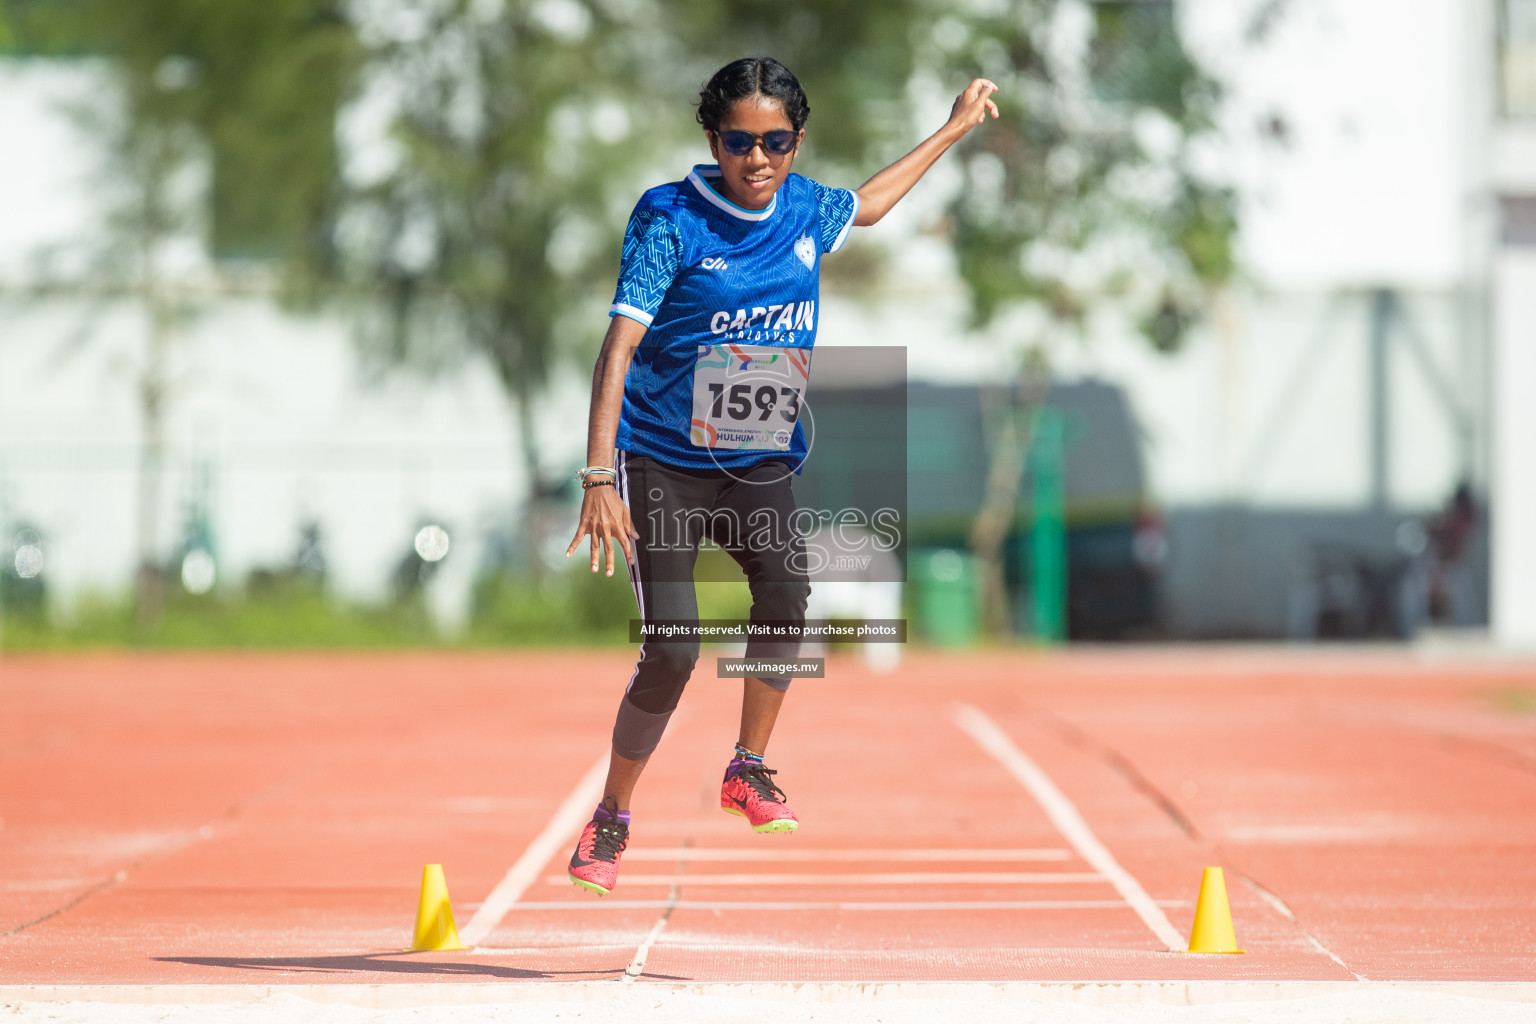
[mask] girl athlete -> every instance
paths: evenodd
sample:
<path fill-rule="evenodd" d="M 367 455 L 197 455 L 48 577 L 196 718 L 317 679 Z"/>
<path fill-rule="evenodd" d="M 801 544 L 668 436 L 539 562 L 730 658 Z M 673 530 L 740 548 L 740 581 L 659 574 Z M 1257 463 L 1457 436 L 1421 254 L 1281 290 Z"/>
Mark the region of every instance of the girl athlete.
<path fill-rule="evenodd" d="M 567 557 L 590 536 L 592 573 L 606 551 L 606 574 L 613 576 L 615 547 L 622 548 L 643 623 L 697 621 L 693 568 L 701 540 L 707 536 L 731 554 L 749 578 L 753 623 L 803 624 L 809 589 L 802 538 L 790 527 L 795 507 L 789 479 L 808 453 L 798 414 L 815 338 L 820 256 L 840 249 L 852 227 L 878 223 L 945 151 L 989 114 L 997 118 L 993 82 L 976 78 L 955 101 L 946 125 L 855 191 L 829 188 L 790 172 L 811 110 L 797 78 L 772 58 L 745 58 L 719 69 L 701 92 L 698 114 L 716 164 L 695 166 L 684 180 L 652 188 L 638 202 L 626 229 L 617 291 L 593 377 L 581 514 Z M 569 863 L 571 881 L 603 895 L 612 890 L 628 836 L 632 791 L 678 702 L 699 654 L 698 640 L 647 637 L 618 709 L 604 794 Z M 767 674 L 745 679 L 739 737 L 722 785 L 721 808 L 744 817 L 757 832 L 789 832 L 799 825 L 762 758 L 791 679 Z M 752 638 L 745 658 L 794 658 L 799 643 Z"/>

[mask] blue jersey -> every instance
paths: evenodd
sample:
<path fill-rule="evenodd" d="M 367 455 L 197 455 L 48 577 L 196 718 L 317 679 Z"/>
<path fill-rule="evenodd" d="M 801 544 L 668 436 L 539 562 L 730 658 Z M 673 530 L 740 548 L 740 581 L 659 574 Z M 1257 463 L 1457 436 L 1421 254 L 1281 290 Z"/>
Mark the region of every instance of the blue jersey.
<path fill-rule="evenodd" d="M 618 285 L 610 315 L 625 315 L 649 327 L 627 372 L 617 448 L 686 467 L 743 467 L 776 457 L 798 467 L 806 455 L 804 427 L 797 422 L 790 445 L 782 451 L 697 447 L 690 440 L 695 365 L 702 349 L 724 343 L 806 349 L 814 346 L 818 316 L 820 256 L 840 249 L 858 213 L 858 196 L 849 190 L 828 188 L 792 172 L 764 210 L 748 210 L 731 203 L 708 183 L 721 175 L 716 165 L 699 165 L 683 180 L 648 190 L 636 206 L 626 230 Z"/>

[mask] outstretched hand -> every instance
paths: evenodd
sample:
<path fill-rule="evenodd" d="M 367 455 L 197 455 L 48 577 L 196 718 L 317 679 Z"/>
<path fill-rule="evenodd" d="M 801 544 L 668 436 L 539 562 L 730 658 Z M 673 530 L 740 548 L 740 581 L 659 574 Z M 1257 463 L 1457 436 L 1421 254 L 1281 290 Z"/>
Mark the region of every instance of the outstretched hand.
<path fill-rule="evenodd" d="M 946 128 L 956 129 L 961 136 L 975 126 L 984 122 L 988 111 L 994 119 L 999 117 L 999 110 L 990 97 L 999 87 L 988 79 L 979 78 L 972 81 L 968 87 L 955 99 Z"/>
<path fill-rule="evenodd" d="M 634 562 L 631 540 L 639 537 L 631 519 L 628 508 L 616 493 L 614 487 L 605 485 L 589 488 L 584 492 L 581 513 L 575 536 L 567 550 L 566 557 L 570 557 L 584 537 L 591 537 L 591 572 L 598 572 L 601 558 L 606 547 L 606 575 L 611 577 L 614 573 L 615 547 L 622 548 L 626 561 Z"/>
<path fill-rule="evenodd" d="M 860 226 L 874 225 L 907 193 L 943 153 L 974 127 L 984 121 L 989 112 L 994 119 L 999 116 L 998 106 L 990 98 L 999 88 L 990 80 L 977 78 L 955 100 L 950 117 L 946 124 L 911 152 L 875 175 L 858 190 L 859 205 L 854 223 Z"/>

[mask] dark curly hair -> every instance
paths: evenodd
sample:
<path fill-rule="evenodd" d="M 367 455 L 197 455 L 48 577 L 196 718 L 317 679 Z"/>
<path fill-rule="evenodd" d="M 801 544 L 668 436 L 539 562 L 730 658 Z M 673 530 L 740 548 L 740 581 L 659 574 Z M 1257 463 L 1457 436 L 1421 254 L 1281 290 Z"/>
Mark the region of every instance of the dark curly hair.
<path fill-rule="evenodd" d="M 701 91 L 697 115 L 698 122 L 707 130 L 716 131 L 738 101 L 752 95 L 759 94 L 778 101 L 795 131 L 802 129 L 810 114 L 810 109 L 804 90 L 796 77 L 785 67 L 771 57 L 741 58 L 728 64 L 715 73 Z"/>

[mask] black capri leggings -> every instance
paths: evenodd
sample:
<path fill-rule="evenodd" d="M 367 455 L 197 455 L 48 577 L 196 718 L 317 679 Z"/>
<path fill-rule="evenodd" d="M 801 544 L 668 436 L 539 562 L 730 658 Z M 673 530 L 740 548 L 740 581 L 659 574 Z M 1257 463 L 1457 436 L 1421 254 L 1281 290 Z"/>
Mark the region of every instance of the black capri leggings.
<path fill-rule="evenodd" d="M 737 470 L 684 468 L 620 451 L 616 466 L 618 491 L 640 536 L 634 543 L 635 560 L 627 565 L 642 621 L 665 620 L 698 621 L 693 572 L 701 540 L 708 537 L 729 553 L 746 573 L 752 598 L 751 621 L 803 624 L 810 590 L 802 538 L 794 528 L 795 503 L 787 464 L 776 460 Z M 614 749 L 622 756 L 638 759 L 652 753 L 699 657 L 698 640 L 644 641 L 614 729 Z M 747 658 L 795 658 L 800 642 L 752 638 L 746 646 Z M 759 677 L 774 688 L 787 689 L 790 678 Z"/>

